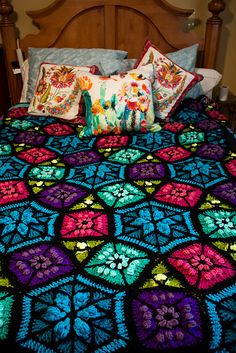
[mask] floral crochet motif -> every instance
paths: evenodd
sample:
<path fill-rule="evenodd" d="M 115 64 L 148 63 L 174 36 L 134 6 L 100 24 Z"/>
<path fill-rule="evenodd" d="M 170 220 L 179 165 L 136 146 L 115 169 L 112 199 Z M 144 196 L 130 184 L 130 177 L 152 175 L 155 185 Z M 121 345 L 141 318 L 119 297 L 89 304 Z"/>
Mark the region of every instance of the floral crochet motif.
<path fill-rule="evenodd" d="M 115 244 L 109 243 L 102 247 L 96 254 L 85 266 L 85 271 L 94 276 L 99 276 L 104 280 L 117 285 L 124 286 L 135 282 L 149 262 L 149 260 L 146 253 L 138 250 L 130 246 L 124 245 L 120 243 Z"/>
<path fill-rule="evenodd" d="M 182 292 L 155 290 L 144 290 L 133 300 L 132 305 L 133 317 L 139 341 L 144 348 L 154 350 L 162 350 L 182 348 L 190 346 L 193 342 L 198 343 L 202 341 L 202 325 L 197 301 L 186 293 Z"/>
<path fill-rule="evenodd" d="M 203 245 L 199 243 L 195 243 L 185 248 L 178 250 L 171 254 L 168 260 L 170 264 L 176 268 L 186 279 L 192 286 L 195 286 L 199 289 L 205 290 L 214 287 L 217 283 L 221 283 L 221 282 L 233 277 L 236 271 L 229 261 L 225 258 L 213 248 L 207 245 L 203 246 Z"/>
<path fill-rule="evenodd" d="M 17 253 L 17 252 L 11 257 L 10 262 L 10 268 L 12 272 L 16 275 L 19 282 L 24 285 L 34 286 L 48 281 L 69 272 L 74 268 L 71 262 L 64 252 L 60 249 L 53 246 L 42 245 L 34 248 L 27 249 L 21 252 Z"/>
<path fill-rule="evenodd" d="M 107 215 L 101 212 L 89 211 L 85 210 L 78 212 L 69 214 L 64 217 L 61 230 L 61 234 L 63 238 L 97 237 L 106 236 L 108 235 L 108 220 Z"/>

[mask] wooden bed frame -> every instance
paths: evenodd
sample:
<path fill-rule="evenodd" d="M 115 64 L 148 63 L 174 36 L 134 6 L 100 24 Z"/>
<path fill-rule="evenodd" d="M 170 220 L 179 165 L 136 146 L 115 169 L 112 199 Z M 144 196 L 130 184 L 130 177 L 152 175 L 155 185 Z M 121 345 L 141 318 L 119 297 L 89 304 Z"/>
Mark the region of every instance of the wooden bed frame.
<path fill-rule="evenodd" d="M 137 58 L 142 50 L 145 39 L 149 38 L 164 52 L 174 51 L 195 43 L 199 43 L 199 54 L 198 65 L 209 68 L 214 68 L 216 63 L 222 21 L 219 15 L 225 8 L 224 0 L 213 0 L 207 3 L 211 16 L 207 21 L 205 38 L 199 38 L 194 31 L 184 31 L 184 23 L 194 10 L 190 9 L 181 9 L 173 6 L 164 0 L 57 0 L 42 10 L 27 12 L 39 29 L 39 34 L 30 34 L 18 41 L 26 59 L 28 47 L 53 47 L 90 48 L 95 47 L 127 50 L 130 58 Z M 21 76 L 13 74 L 13 66 L 17 61 L 16 51 L 17 45 L 17 32 L 12 16 L 14 10 L 9 0 L 0 0 L 0 25 L 4 52 L 10 99 L 12 104 L 18 103 L 22 87 Z"/>

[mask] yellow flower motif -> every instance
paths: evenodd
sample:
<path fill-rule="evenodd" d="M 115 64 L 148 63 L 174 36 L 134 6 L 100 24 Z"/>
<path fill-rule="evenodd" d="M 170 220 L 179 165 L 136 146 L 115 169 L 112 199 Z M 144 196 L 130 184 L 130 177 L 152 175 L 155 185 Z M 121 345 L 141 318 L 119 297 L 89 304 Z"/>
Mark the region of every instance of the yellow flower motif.
<path fill-rule="evenodd" d="M 104 114 L 105 110 L 104 109 L 101 105 L 99 100 L 96 100 L 93 105 L 91 109 L 91 112 L 94 114 Z"/>
<path fill-rule="evenodd" d="M 82 91 L 87 90 L 87 91 L 91 89 L 92 85 L 92 83 L 89 77 L 85 76 L 81 77 L 78 79 L 80 88 Z"/>
<path fill-rule="evenodd" d="M 111 102 L 107 100 L 104 105 L 107 109 L 111 107 Z"/>
<path fill-rule="evenodd" d="M 124 83 L 121 87 L 121 88 L 118 95 L 121 99 L 122 98 L 127 95 L 129 91 L 129 87 L 128 83 Z"/>

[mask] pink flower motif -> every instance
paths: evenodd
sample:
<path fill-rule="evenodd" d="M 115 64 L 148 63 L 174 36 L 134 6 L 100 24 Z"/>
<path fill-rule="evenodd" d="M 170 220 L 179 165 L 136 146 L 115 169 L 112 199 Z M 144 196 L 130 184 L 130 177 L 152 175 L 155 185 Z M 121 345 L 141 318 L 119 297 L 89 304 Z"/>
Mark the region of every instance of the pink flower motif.
<path fill-rule="evenodd" d="M 170 146 L 172 147 L 165 148 L 158 151 L 155 154 L 166 161 L 170 162 L 174 162 L 189 157 L 191 154 L 192 153 L 180 147 Z"/>
<path fill-rule="evenodd" d="M 160 327 L 165 327 L 171 329 L 174 327 L 179 325 L 179 320 L 180 316 L 173 306 L 167 307 L 169 306 L 163 305 L 162 304 L 161 308 L 157 309 L 156 310 L 157 313 L 156 318 Z"/>
<path fill-rule="evenodd" d="M 109 135 L 111 136 L 102 137 L 98 140 L 97 145 L 98 148 L 116 148 L 121 147 L 127 145 L 128 141 L 128 136 L 123 136 L 117 135 L 119 136 Z"/>
<path fill-rule="evenodd" d="M 74 132 L 73 128 L 66 124 L 63 124 L 58 123 L 54 124 L 51 124 L 44 127 L 44 130 L 47 134 L 55 136 L 64 136 L 69 135 L 73 133 L 75 133 Z"/>
<path fill-rule="evenodd" d="M 68 238 L 89 237 L 99 237 L 108 235 L 108 220 L 107 215 L 100 213 L 102 212 L 98 212 L 87 210 L 83 210 L 85 211 L 75 212 L 65 216 L 63 222 L 61 230 L 61 234 L 63 238 Z"/>
<path fill-rule="evenodd" d="M 29 195 L 29 193 L 23 181 L 15 180 L 13 181 L 8 181 L 0 182 L 0 204 L 5 204 L 11 202 L 18 201 L 26 199 Z"/>
<path fill-rule="evenodd" d="M 41 163 L 50 159 L 52 159 L 56 157 L 56 154 L 53 152 L 47 149 L 43 148 L 38 148 L 34 147 L 36 148 L 31 148 L 25 151 L 23 151 L 19 152 L 17 156 L 22 159 L 25 160 L 30 163 L 34 163 L 36 164 Z"/>
<path fill-rule="evenodd" d="M 228 121 L 229 119 L 228 117 L 221 113 L 219 112 L 221 111 L 215 110 L 209 110 L 211 111 L 207 111 L 207 115 L 216 120 L 223 121 Z"/>
<path fill-rule="evenodd" d="M 236 176 L 236 160 L 234 159 L 232 160 L 230 160 L 226 165 L 226 167 L 231 175 Z"/>
<path fill-rule="evenodd" d="M 168 131 L 174 132 L 178 132 L 182 130 L 183 130 L 186 125 L 187 124 L 185 124 L 178 122 L 170 122 L 172 123 L 167 123 L 163 126 L 163 130 L 164 129 Z"/>
<path fill-rule="evenodd" d="M 204 270 L 209 271 L 211 267 L 213 264 L 210 258 L 205 256 L 203 253 L 201 256 L 197 255 L 193 256 L 193 257 L 190 261 L 192 265 L 192 267 L 197 267 L 200 271 Z"/>
<path fill-rule="evenodd" d="M 179 205 L 180 206 L 189 207 L 193 207 L 198 201 L 199 200 L 202 193 L 200 189 L 191 186 L 186 184 L 182 184 L 173 182 L 174 183 L 169 183 L 163 186 L 159 189 L 155 195 L 155 198 L 161 201 Z"/>
<path fill-rule="evenodd" d="M 190 284 L 204 290 L 212 287 L 219 283 L 232 277 L 235 275 L 235 270 L 229 261 L 225 258 L 213 248 L 207 245 L 203 246 L 205 245 L 199 243 L 195 243 L 183 249 L 175 251 L 168 259 L 169 263 L 182 273 L 183 275 Z"/>
<path fill-rule="evenodd" d="M 28 115 L 28 107 L 17 107 L 19 108 L 14 108 L 8 112 L 8 117 L 11 118 L 19 118 L 23 116 Z"/>

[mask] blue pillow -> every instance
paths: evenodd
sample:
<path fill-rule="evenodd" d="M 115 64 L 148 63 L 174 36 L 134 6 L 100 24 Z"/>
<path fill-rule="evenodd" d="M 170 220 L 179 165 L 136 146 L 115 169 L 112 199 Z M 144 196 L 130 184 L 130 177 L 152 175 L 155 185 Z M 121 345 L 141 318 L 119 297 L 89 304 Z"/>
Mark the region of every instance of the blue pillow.
<path fill-rule="evenodd" d="M 196 64 L 198 47 L 199 45 L 197 44 L 192 45 L 192 46 L 181 49 L 177 51 L 166 54 L 167 57 L 173 61 L 178 65 L 182 67 L 186 70 L 191 71 L 191 72 L 195 70 Z"/>
<path fill-rule="evenodd" d="M 93 48 L 89 49 L 85 48 L 80 49 L 66 48 L 29 48 L 28 52 L 29 66 L 29 76 L 27 94 L 27 101 L 31 101 L 33 97 L 40 64 L 44 62 L 77 66 L 96 65 L 99 67 L 99 63 L 100 59 L 106 60 L 108 61 L 116 59 L 123 59 L 127 57 L 128 53 L 125 51 L 120 50 Z"/>
<path fill-rule="evenodd" d="M 115 75 L 120 73 L 121 72 L 125 72 L 130 70 L 134 68 L 135 62 L 136 64 L 137 59 L 120 59 L 111 60 L 101 59 L 100 62 L 101 73 L 104 75 Z"/>
<path fill-rule="evenodd" d="M 194 71 L 196 64 L 197 55 L 198 47 L 198 43 L 191 46 L 177 51 L 166 54 L 166 56 L 176 63 L 178 65 L 189 71 Z M 101 73 L 105 75 L 110 75 L 119 74 L 120 72 L 124 72 L 133 69 L 137 59 L 121 59 L 107 60 L 101 59 L 100 62 Z"/>

